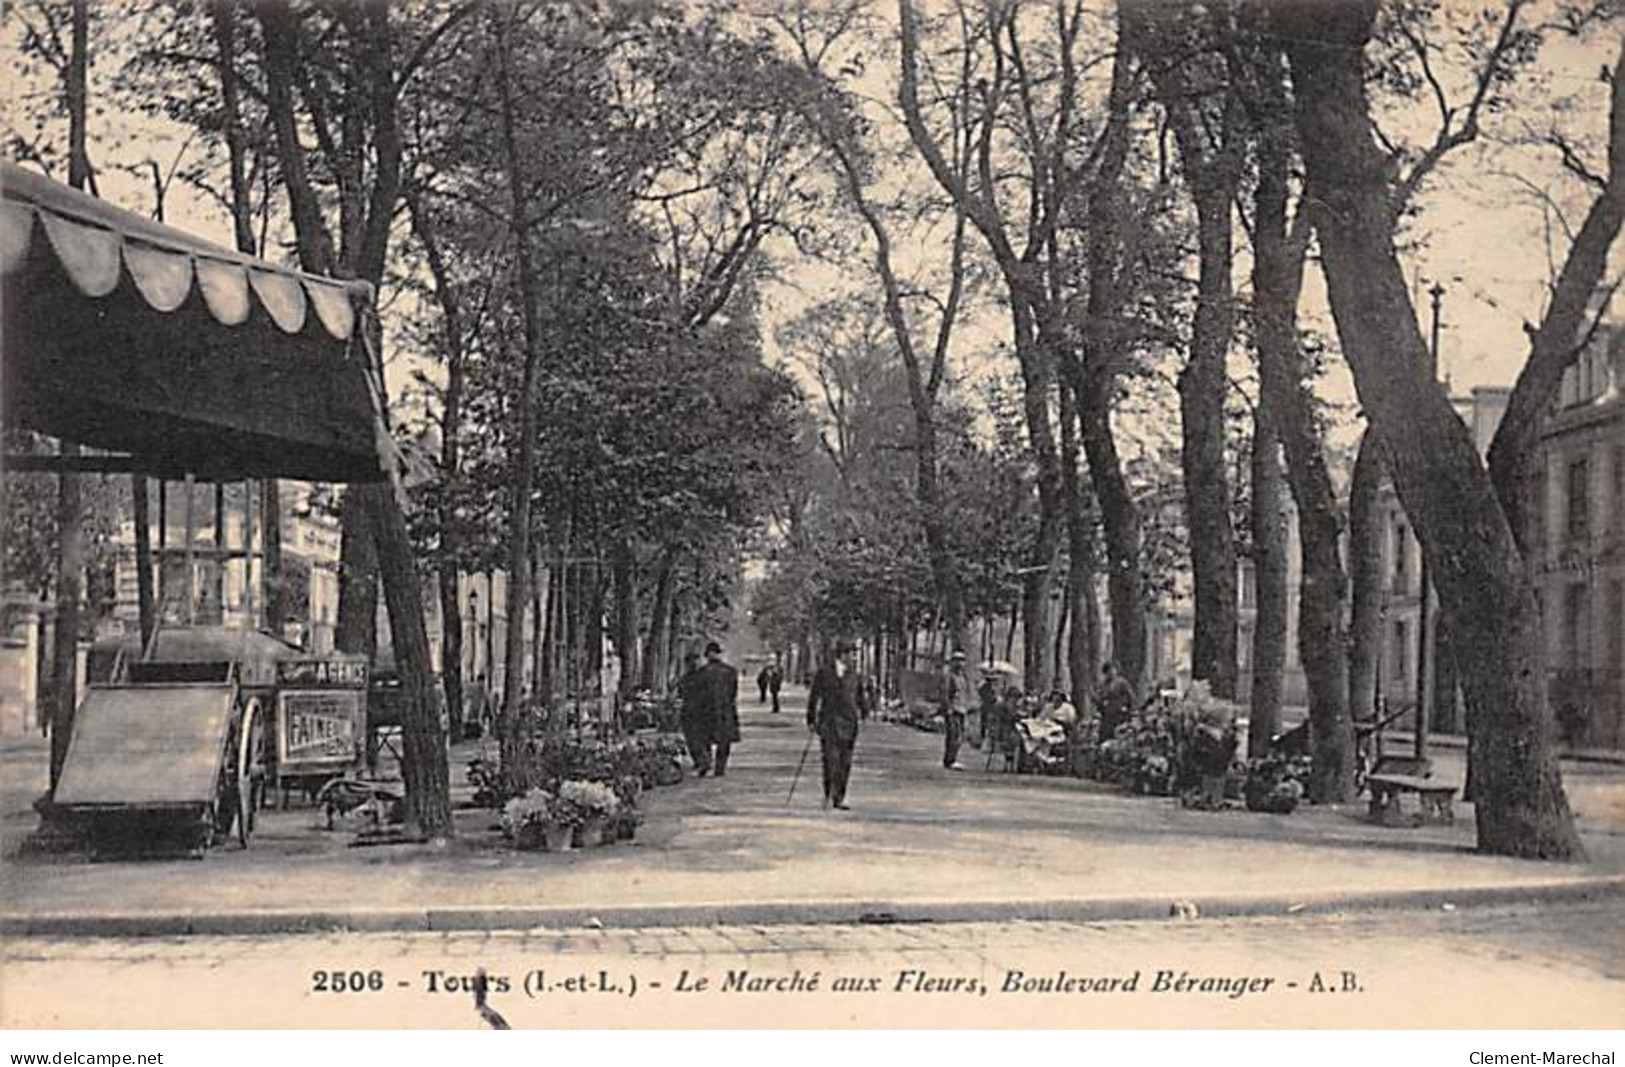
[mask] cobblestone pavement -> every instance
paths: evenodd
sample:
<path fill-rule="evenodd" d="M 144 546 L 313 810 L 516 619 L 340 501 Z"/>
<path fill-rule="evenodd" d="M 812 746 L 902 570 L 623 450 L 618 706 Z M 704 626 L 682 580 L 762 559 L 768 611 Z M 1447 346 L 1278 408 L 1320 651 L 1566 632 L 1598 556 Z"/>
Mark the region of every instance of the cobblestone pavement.
<path fill-rule="evenodd" d="M 1216 921 L 1198 918 L 1136 923 L 1005 923 L 746 927 L 156 939 L 18 939 L 0 946 L 0 1025 L 8 1027 L 479 1027 L 470 984 L 481 967 L 491 978 L 490 1005 L 516 1027 L 1146 1027 L 1617 1028 L 1625 1025 L 1625 905 L 1617 898 L 1584 905 Z"/>

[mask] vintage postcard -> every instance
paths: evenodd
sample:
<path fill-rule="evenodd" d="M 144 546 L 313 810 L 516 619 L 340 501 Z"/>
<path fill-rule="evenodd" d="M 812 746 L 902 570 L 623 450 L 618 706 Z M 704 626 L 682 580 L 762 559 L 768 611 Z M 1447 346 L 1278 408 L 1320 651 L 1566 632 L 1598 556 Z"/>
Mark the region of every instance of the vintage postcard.
<path fill-rule="evenodd" d="M 725 3 L 15 0 L 1 18 L 7 151 L 0 177 L 4 453 L 0 484 L 0 1022 L 6 1029 L 1620 1029 L 1625 1013 L 1625 338 L 1615 298 L 1625 191 L 1625 21 L 1613 5 L 1541 0 L 1411 4 L 1353 0 L 933 0 Z"/>

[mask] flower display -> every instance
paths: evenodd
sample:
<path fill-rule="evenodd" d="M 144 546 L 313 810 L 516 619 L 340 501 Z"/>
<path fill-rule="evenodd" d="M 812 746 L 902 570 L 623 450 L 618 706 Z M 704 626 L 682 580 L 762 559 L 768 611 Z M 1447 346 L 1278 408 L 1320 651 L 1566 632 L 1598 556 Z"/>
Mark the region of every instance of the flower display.
<path fill-rule="evenodd" d="M 560 817 L 565 814 L 561 807 L 559 798 L 546 790 L 534 789 L 521 796 L 510 799 L 503 807 L 501 821 L 503 833 L 511 839 L 518 839 L 525 830 L 563 821 Z"/>
<path fill-rule="evenodd" d="M 614 816 L 621 806 L 621 800 L 610 786 L 598 782 L 579 780 L 568 780 L 559 785 L 558 800 L 574 809 L 579 819 L 597 817 L 608 818 Z"/>

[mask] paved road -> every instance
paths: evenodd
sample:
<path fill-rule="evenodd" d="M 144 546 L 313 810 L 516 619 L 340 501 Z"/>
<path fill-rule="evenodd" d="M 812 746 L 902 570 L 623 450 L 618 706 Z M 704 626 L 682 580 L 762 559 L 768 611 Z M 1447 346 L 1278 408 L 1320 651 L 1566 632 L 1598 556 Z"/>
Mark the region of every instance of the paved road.
<path fill-rule="evenodd" d="M 490 1002 L 514 1027 L 779 1027 L 783 1026 L 1156 1027 L 1618 1028 L 1625 1025 L 1625 906 L 1617 899 L 1588 905 L 1218 921 L 1201 918 L 1118 924 L 1021 923 L 590 930 L 439 934 L 357 934 L 244 938 L 17 940 L 0 947 L 0 1027 L 478 1027 L 468 982 L 482 966 L 499 985 Z"/>

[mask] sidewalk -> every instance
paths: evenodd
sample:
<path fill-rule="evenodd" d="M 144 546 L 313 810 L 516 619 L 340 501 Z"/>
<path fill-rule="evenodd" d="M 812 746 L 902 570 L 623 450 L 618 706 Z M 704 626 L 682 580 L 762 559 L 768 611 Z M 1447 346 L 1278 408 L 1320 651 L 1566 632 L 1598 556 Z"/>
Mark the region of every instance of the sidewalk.
<path fill-rule="evenodd" d="M 859 741 L 848 813 L 821 811 L 816 742 L 791 803 L 786 795 L 806 738 L 801 691 L 793 691 L 779 716 L 751 702 L 742 705 L 743 736 L 727 778 L 692 780 L 646 794 L 646 821 L 635 842 L 568 854 L 515 853 L 503 846 L 490 811 L 459 810 L 457 839 L 446 845 L 351 848 L 349 834 L 321 832 L 319 815 L 307 809 L 267 812 L 247 852 L 228 844 L 199 861 L 90 862 L 80 856 L 18 855 L 19 845 L 36 824 L 28 803 L 43 787 L 45 750 L 38 738 L 0 742 L 0 934 L 120 934 L 244 933 L 328 929 L 460 929 L 606 926 L 1050 918 L 1095 920 L 1166 917 L 1173 901 L 1193 902 L 1203 915 L 1273 914 L 1386 906 L 1428 907 L 1625 893 L 1625 769 L 1605 764 L 1565 764 L 1565 777 L 1591 859 L 1581 864 L 1537 863 L 1474 855 L 1471 806 L 1460 805 L 1455 826 L 1398 830 L 1365 823 L 1362 805 L 1301 809 L 1291 816 L 1182 810 L 1173 799 L 1135 797 L 1093 782 L 988 773 L 977 753 L 966 752 L 967 772 L 940 769 L 940 737 L 893 724 L 869 723 Z M 1439 752 L 1436 775 L 1460 782 L 1459 754 Z M 458 796 L 468 749 L 461 745 L 451 763 Z"/>

